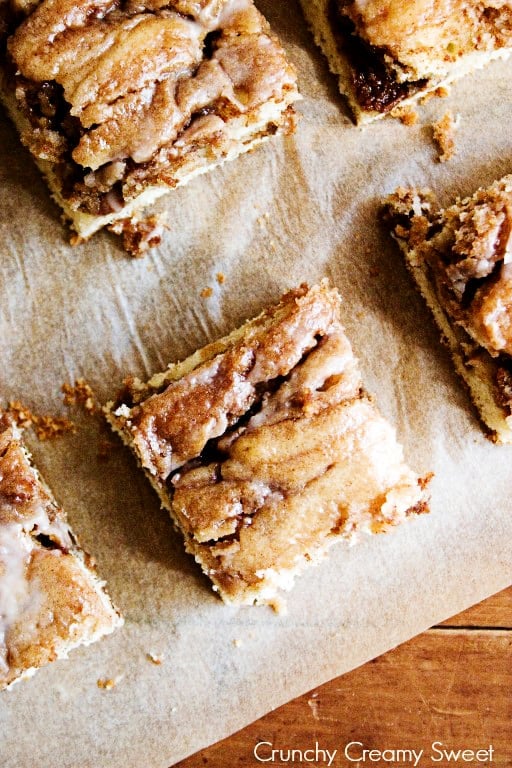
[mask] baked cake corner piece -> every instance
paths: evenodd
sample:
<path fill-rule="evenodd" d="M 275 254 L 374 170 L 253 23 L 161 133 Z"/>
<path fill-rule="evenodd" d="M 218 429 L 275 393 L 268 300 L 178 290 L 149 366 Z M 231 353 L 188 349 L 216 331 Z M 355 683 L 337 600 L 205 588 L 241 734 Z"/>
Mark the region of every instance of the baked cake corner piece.
<path fill-rule="evenodd" d="M 32 674 L 40 667 L 59 658 L 65 658 L 73 648 L 96 641 L 123 623 L 95 573 L 93 561 L 78 545 L 61 509 L 34 466 L 22 441 L 20 431 L 7 413 L 0 411 L 0 690 Z"/>
<path fill-rule="evenodd" d="M 447 11 L 445 4 L 413 0 L 405 4 L 399 0 L 301 0 L 303 11 L 317 43 L 327 58 L 331 71 L 339 77 L 340 92 L 346 97 L 357 124 L 368 123 L 391 112 L 398 105 L 407 105 L 483 66 L 494 59 L 508 57 L 512 49 L 512 9 L 509 2 L 454 0 Z"/>
<path fill-rule="evenodd" d="M 512 174 L 445 209 L 441 209 L 432 193 L 425 190 L 399 189 L 384 201 L 384 216 L 405 257 L 406 263 L 441 332 L 442 339 L 449 349 L 456 369 L 468 387 L 470 395 L 491 438 L 497 443 L 512 443 L 512 250 Z"/>
<path fill-rule="evenodd" d="M 336 540 L 352 538 L 359 530 L 377 534 L 428 508 L 426 486 L 429 478 L 420 478 L 406 466 L 394 432 L 363 389 L 358 366 L 339 319 L 340 295 L 325 282 L 311 288 L 304 285 L 284 295 L 279 303 L 220 340 L 209 345 L 146 382 L 130 381 L 115 403 L 106 405 L 107 419 L 135 455 L 184 538 L 187 552 L 192 553 L 225 602 L 239 604 L 274 603 L 278 589 L 290 589 L 296 576 L 308 563 L 317 561 Z"/>
<path fill-rule="evenodd" d="M 277 133 L 291 133 L 295 126 L 294 102 L 299 98 L 295 72 L 277 38 L 251 0 L 129 0 L 123 4 L 116 0 L 41 0 L 35 3 L 2 4 L 0 16 L 0 97 L 48 183 L 53 196 L 76 232 L 73 242 L 81 242 L 101 228 L 121 226 L 131 247 L 135 237 L 137 254 L 159 240 L 143 222 L 145 209 L 150 209 L 155 200 L 173 188 L 249 150 Z"/>

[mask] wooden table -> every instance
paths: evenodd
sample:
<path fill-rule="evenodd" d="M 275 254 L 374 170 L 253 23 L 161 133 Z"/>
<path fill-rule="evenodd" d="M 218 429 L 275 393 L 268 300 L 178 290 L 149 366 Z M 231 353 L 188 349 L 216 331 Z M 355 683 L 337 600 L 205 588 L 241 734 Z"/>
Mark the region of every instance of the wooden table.
<path fill-rule="evenodd" d="M 229 738 L 180 762 L 175 768 L 240 768 L 260 766 L 325 766 L 329 758 L 318 752 L 319 759 L 312 762 L 315 746 L 331 753 L 338 750 L 331 763 L 334 768 L 369 768 L 413 766 L 415 761 L 394 760 L 386 750 L 425 750 L 417 766 L 469 767 L 489 766 L 512 767 L 512 591 L 511 587 L 359 668 L 324 685 L 270 713 Z M 436 750 L 452 749 L 482 750 L 478 760 L 463 760 L 461 755 L 432 761 L 430 757 L 442 758 L 432 747 L 436 741 Z M 380 750 L 381 756 L 376 753 L 357 761 L 363 748 Z M 272 750 L 284 750 L 285 763 L 277 753 L 273 762 L 268 759 Z M 353 742 L 357 743 L 347 749 L 353 763 L 344 756 L 344 749 Z M 287 753 L 291 749 L 297 750 L 293 763 Z M 256 745 L 262 742 L 256 753 L 266 762 L 257 760 L 254 753 Z"/>

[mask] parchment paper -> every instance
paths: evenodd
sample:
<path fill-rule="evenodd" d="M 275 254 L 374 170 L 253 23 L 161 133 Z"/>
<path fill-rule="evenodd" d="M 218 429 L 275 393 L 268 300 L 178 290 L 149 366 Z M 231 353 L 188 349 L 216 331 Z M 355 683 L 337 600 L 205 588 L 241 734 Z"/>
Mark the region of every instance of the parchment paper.
<path fill-rule="evenodd" d="M 493 446 L 483 434 L 426 308 L 413 288 L 397 250 L 376 220 L 379 199 L 400 184 L 431 185 L 445 203 L 512 170 L 510 64 L 496 64 L 457 85 L 448 100 L 428 103 L 414 128 L 387 119 L 362 131 L 352 126 L 321 56 L 314 47 L 295 2 L 258 2 L 280 35 L 300 73 L 302 119 L 295 138 L 281 139 L 170 195 L 161 207 L 169 212 L 170 228 L 160 247 L 142 260 L 130 260 L 110 234 L 99 234 L 87 245 L 71 248 L 43 182 L 7 119 L 0 119 L 1 232 L 0 289 L 0 390 L 3 401 L 19 398 L 39 413 L 62 413 L 61 384 L 83 375 L 103 402 L 113 396 L 125 375 L 147 376 L 233 328 L 298 283 L 328 276 L 344 296 L 343 317 L 370 390 L 374 392 L 383 413 L 395 423 L 410 464 L 421 472 L 434 471 L 431 513 L 386 536 L 363 539 L 354 547 L 339 545 L 324 564 L 302 575 L 287 599 L 288 614 L 279 616 L 264 608 L 238 610 L 223 606 L 195 566 L 126 448 L 116 447 L 107 463 L 96 459 L 101 432 L 96 420 L 76 414 L 79 432 L 50 443 L 31 442 L 36 461 L 67 513 L 84 546 L 94 554 L 111 594 L 126 619 L 126 627 L 96 645 L 73 652 L 69 661 L 50 665 L 0 697 L 0 765 L 7 768 L 163 768 L 225 736 L 287 700 L 375 656 L 509 584 L 512 571 L 510 495 L 512 480 L 512 449 Z M 457 156 L 444 166 L 436 162 L 427 122 L 440 117 L 448 107 L 461 114 Z M 97 678 L 119 679 L 113 691 L 99 690 Z M 146 659 L 147 652 L 165 657 L 158 667 Z M 199 295 L 208 285 L 214 289 L 211 299 Z"/>

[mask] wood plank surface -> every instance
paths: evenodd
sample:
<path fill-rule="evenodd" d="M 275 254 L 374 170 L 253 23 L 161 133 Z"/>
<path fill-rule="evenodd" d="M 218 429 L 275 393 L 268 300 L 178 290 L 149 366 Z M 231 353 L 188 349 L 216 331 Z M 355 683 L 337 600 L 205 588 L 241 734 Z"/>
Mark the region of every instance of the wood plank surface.
<path fill-rule="evenodd" d="M 482 766 L 512 768 L 512 587 L 361 667 L 288 703 L 225 740 L 177 764 L 176 768 L 247 768 L 256 766 L 327 765 L 330 752 L 333 768 L 364 768 L 368 766 L 399 768 L 414 764 L 414 754 L 410 760 L 391 759 L 392 753 L 384 750 L 424 750 L 417 767 Z M 479 759 L 463 759 L 460 749 L 480 751 Z M 385 752 L 380 757 L 376 753 L 362 761 L 360 752 L 365 749 Z M 432 748 L 434 742 L 436 750 L 455 750 L 450 759 Z M 315 744 L 321 751 L 315 761 L 308 760 L 314 755 Z M 343 752 L 352 741 L 361 743 L 348 748 L 349 759 Z M 407 752 L 394 758 L 410 757 Z"/>
<path fill-rule="evenodd" d="M 501 627 L 512 628 L 512 587 L 495 595 L 442 623 L 440 626 L 466 626 L 489 627 Z"/>

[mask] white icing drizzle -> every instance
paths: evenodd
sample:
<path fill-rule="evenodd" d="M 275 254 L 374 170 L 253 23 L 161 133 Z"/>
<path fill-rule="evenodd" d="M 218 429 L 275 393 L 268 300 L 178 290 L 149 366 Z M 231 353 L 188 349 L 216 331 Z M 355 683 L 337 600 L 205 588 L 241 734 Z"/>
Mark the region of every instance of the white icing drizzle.
<path fill-rule="evenodd" d="M 8 659 L 7 636 L 9 630 L 13 623 L 21 618 L 27 609 L 34 610 L 34 603 L 41 605 L 43 597 L 35 581 L 30 583 L 27 577 L 27 569 L 34 546 L 32 538 L 24 532 L 21 524 L 8 524 L 0 527 L 0 677 L 9 671 Z"/>
<path fill-rule="evenodd" d="M 36 579 L 30 578 L 28 571 L 33 554 L 45 546 L 37 539 L 40 534 L 53 541 L 55 548 L 72 549 L 74 544 L 62 513 L 36 471 L 31 465 L 28 455 L 20 441 L 20 431 L 12 425 L 2 431 L 0 423 L 0 436 L 2 447 L 0 454 L 0 681 L 9 673 L 9 630 L 17 623 L 30 633 L 35 630 L 36 621 L 44 600 L 44 596 Z"/>

